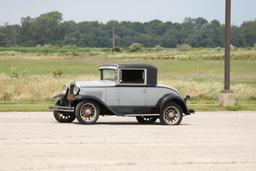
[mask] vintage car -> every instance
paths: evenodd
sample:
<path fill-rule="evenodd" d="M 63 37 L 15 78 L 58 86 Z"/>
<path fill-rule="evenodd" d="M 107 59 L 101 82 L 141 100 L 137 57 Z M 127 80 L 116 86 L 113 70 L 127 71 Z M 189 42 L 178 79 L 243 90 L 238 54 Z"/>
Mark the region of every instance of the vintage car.
<path fill-rule="evenodd" d="M 157 68 L 151 65 L 145 64 L 113 64 L 109 65 L 103 65 L 99 67 L 100 73 L 100 80 L 96 81 L 73 81 L 70 85 L 64 86 L 63 92 L 55 97 L 58 99 L 55 105 L 48 108 L 54 111 L 53 112 L 55 119 L 59 122 L 71 122 L 76 118 L 80 124 L 95 124 L 100 115 L 111 115 L 135 117 L 139 123 L 154 123 L 159 118 L 161 124 L 168 125 L 177 125 L 181 123 L 183 116 L 193 114 L 194 110 L 188 108 L 186 104 L 190 97 L 188 95 L 183 99 L 180 93 L 176 89 L 162 85 L 157 85 Z"/>

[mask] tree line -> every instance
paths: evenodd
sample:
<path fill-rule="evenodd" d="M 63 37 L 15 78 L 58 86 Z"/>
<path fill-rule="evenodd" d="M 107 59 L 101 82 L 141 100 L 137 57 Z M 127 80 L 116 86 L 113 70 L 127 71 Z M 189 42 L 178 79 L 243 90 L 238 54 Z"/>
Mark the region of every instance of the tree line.
<path fill-rule="evenodd" d="M 115 28 L 115 41 L 117 47 L 127 47 L 133 43 L 140 43 L 146 47 L 153 47 L 157 46 L 174 48 L 179 44 L 187 43 L 193 47 L 224 47 L 224 25 L 216 20 L 208 21 L 203 18 L 186 18 L 182 23 L 164 22 L 158 20 L 154 20 L 147 22 L 136 22 L 124 21 L 120 22 L 116 21 L 110 21 L 106 23 L 101 23 L 97 21 L 86 21 L 77 23 L 73 21 L 63 21 L 61 12 L 55 11 L 43 14 L 35 18 L 27 17 L 21 18 L 21 24 L 15 25 L 8 25 L 0 26 L 0 47 L 26 46 L 30 47 L 47 44 L 63 46 L 64 45 L 75 45 L 81 47 L 112 47 L 112 29 Z M 240 26 L 232 26 L 232 45 L 238 47 L 244 47 L 255 46 L 256 42 L 256 18 L 255 20 L 242 23 Z"/>

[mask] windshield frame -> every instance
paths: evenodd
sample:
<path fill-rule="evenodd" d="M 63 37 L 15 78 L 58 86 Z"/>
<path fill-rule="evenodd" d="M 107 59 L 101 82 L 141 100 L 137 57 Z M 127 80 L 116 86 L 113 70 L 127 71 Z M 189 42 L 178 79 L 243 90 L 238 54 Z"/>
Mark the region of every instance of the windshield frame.
<path fill-rule="evenodd" d="M 100 79 L 103 80 L 108 80 L 113 81 L 117 83 L 118 81 L 118 76 L 119 78 L 118 71 L 119 70 L 112 68 L 103 68 L 105 69 L 100 69 L 101 74 L 100 75 Z M 113 74 L 114 78 L 113 79 L 109 78 L 104 78 L 104 71 L 113 71 L 114 72 L 114 76 Z"/>

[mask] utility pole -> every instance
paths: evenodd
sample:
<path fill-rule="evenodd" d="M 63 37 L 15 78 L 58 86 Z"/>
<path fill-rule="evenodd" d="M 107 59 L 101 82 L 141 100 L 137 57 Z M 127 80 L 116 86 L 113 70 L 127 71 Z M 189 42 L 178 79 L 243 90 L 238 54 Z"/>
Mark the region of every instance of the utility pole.
<path fill-rule="evenodd" d="M 231 36 L 231 0 L 226 0 L 226 8 L 225 25 L 225 68 L 224 85 L 224 90 L 226 91 L 230 91 L 230 54 Z"/>
<path fill-rule="evenodd" d="M 235 97 L 233 92 L 230 88 L 230 55 L 231 37 L 231 0 L 224 0 L 226 1 L 225 20 L 225 50 L 224 69 L 224 90 L 221 91 L 220 100 L 220 104 L 224 106 L 231 105 L 235 104 Z"/>
<path fill-rule="evenodd" d="M 115 50 L 115 28 L 113 26 L 112 31 L 112 52 L 116 51 Z"/>

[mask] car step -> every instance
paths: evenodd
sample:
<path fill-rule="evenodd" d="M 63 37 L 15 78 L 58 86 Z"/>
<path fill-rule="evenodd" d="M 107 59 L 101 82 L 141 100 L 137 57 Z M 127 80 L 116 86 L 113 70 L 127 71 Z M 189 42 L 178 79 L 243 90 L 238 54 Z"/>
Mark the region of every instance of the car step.
<path fill-rule="evenodd" d="M 59 106 L 55 105 L 53 106 L 49 106 L 49 109 L 55 111 L 70 112 L 74 112 L 75 108 L 73 107 L 63 106 Z"/>

